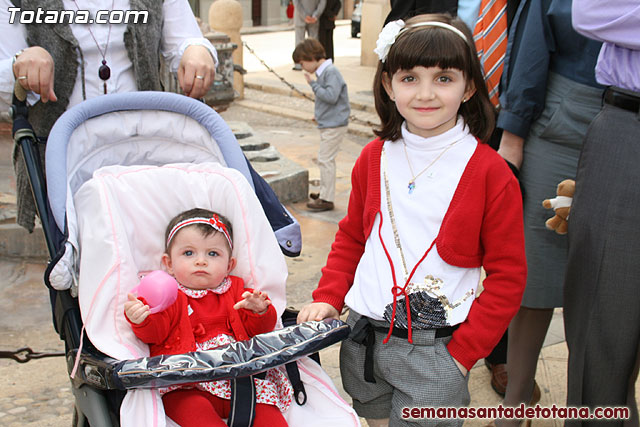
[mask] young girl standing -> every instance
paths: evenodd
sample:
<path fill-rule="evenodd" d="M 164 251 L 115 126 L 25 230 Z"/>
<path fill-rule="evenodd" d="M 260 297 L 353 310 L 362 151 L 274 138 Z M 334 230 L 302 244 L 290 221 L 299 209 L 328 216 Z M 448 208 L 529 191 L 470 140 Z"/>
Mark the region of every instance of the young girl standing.
<path fill-rule="evenodd" d="M 471 34 L 463 23 L 446 15 L 420 15 L 407 20 L 388 23 L 379 36 L 376 51 L 380 58 L 374 84 L 376 108 L 382 124 L 378 137 L 364 148 L 352 171 L 352 190 L 346 217 L 342 220 L 317 289 L 313 293 L 314 302 L 301 310 L 298 321 L 337 317 L 345 304 L 350 308 L 348 323 L 353 327 L 352 337 L 342 344 L 340 357 L 342 382 L 360 416 L 366 417 L 370 426 L 432 424 L 436 421 L 411 419 L 411 407 L 467 406 L 470 401 L 466 374 L 478 359 L 485 357 L 501 337 L 518 308 L 525 284 L 526 266 L 524 251 L 521 196 L 518 183 L 502 158 L 484 142 L 494 127 L 494 117 Z M 486 273 L 481 296 L 476 295 L 482 267 Z M 462 425 L 461 418 L 449 423 Z"/>

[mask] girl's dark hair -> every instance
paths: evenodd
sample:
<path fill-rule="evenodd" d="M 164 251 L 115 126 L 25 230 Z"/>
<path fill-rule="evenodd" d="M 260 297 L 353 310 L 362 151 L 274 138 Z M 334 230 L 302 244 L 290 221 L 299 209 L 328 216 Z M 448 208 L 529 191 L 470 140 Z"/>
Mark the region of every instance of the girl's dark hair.
<path fill-rule="evenodd" d="M 232 242 L 233 240 L 233 232 L 231 223 L 227 218 L 220 214 L 206 209 L 198 208 L 194 208 L 183 212 L 174 217 L 169 223 L 165 232 L 165 252 L 169 253 L 170 248 L 173 241 L 167 246 L 166 242 L 172 229 L 179 223 L 185 220 L 193 218 L 211 218 L 214 214 L 218 216 L 220 220 L 226 227 Z M 187 227 L 196 227 L 202 234 L 205 237 L 217 232 L 217 230 L 208 224 L 200 223 L 196 223 Z"/>
<path fill-rule="evenodd" d="M 395 141 L 401 137 L 401 126 L 405 119 L 400 115 L 395 105 L 386 92 L 383 85 L 383 78 L 386 74 L 390 80 L 398 70 L 410 70 L 416 66 L 431 67 L 437 66 L 443 69 L 457 69 L 462 71 L 468 84 L 472 84 L 476 90 L 469 100 L 461 104 L 458 112 L 464 119 L 472 134 L 484 142 L 488 140 L 495 126 L 495 110 L 489 98 L 480 62 L 478 58 L 472 35 L 466 25 L 459 19 L 446 14 L 426 14 L 413 17 L 406 21 L 405 30 L 399 35 L 391 47 L 384 63 L 380 61 L 375 75 L 373 87 L 375 107 L 381 121 L 381 128 L 373 131 L 380 139 Z M 451 25 L 466 34 L 467 43 L 455 32 L 445 28 L 428 26 L 410 27 L 418 22 L 437 21 Z"/>
<path fill-rule="evenodd" d="M 292 54 L 292 59 L 296 64 L 302 61 L 316 61 L 322 59 L 326 59 L 326 55 L 325 50 L 321 43 L 317 40 L 313 38 L 307 38 L 296 46 Z"/>

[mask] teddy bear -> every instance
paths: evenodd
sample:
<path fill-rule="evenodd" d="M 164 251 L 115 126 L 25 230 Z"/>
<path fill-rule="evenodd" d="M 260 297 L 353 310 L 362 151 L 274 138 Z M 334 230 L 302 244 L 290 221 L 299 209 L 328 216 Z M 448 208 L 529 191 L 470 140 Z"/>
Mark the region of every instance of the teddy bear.
<path fill-rule="evenodd" d="M 546 221 L 545 224 L 548 229 L 553 230 L 558 234 L 562 235 L 567 234 L 568 226 L 568 219 L 572 201 L 575 190 L 575 181 L 571 179 L 566 179 L 558 184 L 556 193 L 557 197 L 550 199 L 545 199 L 542 203 L 543 207 L 549 209 L 553 208 L 555 212 L 554 216 Z"/>

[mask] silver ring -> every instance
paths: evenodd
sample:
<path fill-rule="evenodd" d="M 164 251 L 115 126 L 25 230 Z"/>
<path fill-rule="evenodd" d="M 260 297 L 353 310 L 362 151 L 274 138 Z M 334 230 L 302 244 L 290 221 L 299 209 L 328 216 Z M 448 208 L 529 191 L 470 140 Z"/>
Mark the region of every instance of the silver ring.
<path fill-rule="evenodd" d="M 194 76 L 198 79 L 204 79 L 204 76 L 198 75 Z"/>
<path fill-rule="evenodd" d="M 19 75 L 18 80 L 23 80 L 27 79 L 27 76 L 20 76 Z"/>

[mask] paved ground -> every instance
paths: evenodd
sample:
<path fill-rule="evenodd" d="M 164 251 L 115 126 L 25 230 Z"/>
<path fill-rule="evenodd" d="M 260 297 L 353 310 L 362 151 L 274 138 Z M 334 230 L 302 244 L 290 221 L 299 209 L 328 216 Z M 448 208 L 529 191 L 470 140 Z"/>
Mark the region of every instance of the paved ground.
<path fill-rule="evenodd" d="M 249 71 L 246 80 L 248 87 L 244 100 L 235 103 L 222 115 L 226 120 L 245 121 L 283 154 L 309 170 L 311 190 L 319 177 L 315 163 L 318 135 L 311 121 L 312 103 L 302 98 L 285 96 L 290 92 L 277 78 L 262 69 L 260 63 L 252 63 L 245 50 L 245 66 Z M 69 382 L 63 358 L 39 359 L 23 364 L 0 358 L 0 426 L 70 426 L 72 401 Z M 0 351 L 28 346 L 37 351 L 62 351 L 63 347 L 52 327 L 48 297 L 42 281 L 45 266 L 42 260 L 0 259 Z M 316 285 L 339 221 L 344 216 L 350 185 L 350 170 L 362 147 L 370 138 L 368 128 L 353 126 L 338 156 L 336 209 L 330 212 L 310 213 L 304 208 L 304 202 L 291 204 L 287 208 L 300 220 L 303 237 L 303 251 L 300 257 L 286 260 L 289 268 L 288 295 L 289 305 L 298 308 L 310 301 L 310 294 Z M 557 310 L 538 364 L 537 380 L 543 392 L 541 405 L 563 404 L 565 400 L 567 351 L 564 341 L 561 311 Z M 359 66 L 359 40 L 349 38 L 347 26 L 339 26 L 335 32 L 337 62 L 347 81 L 356 114 L 372 120 L 370 87 L 374 69 Z M 259 52 L 278 72 L 303 90 L 308 90 L 301 73 L 291 70 L 290 51 L 281 46 L 293 46 L 293 32 L 245 35 L 246 42 Z M 0 131 L 0 212 L 8 213 L 9 219 L 0 218 L 0 224 L 11 220 L 11 202 L 15 184 L 9 164 L 11 144 L 7 134 Z M 473 406 L 494 406 L 501 402 L 490 386 L 488 371 L 481 363 L 471 370 L 469 382 Z M 336 345 L 321 353 L 324 367 L 340 388 Z M 562 424 L 557 420 L 537 421 L 536 425 L 553 426 Z M 468 421 L 465 425 L 476 426 L 486 424 L 480 421 Z"/>

